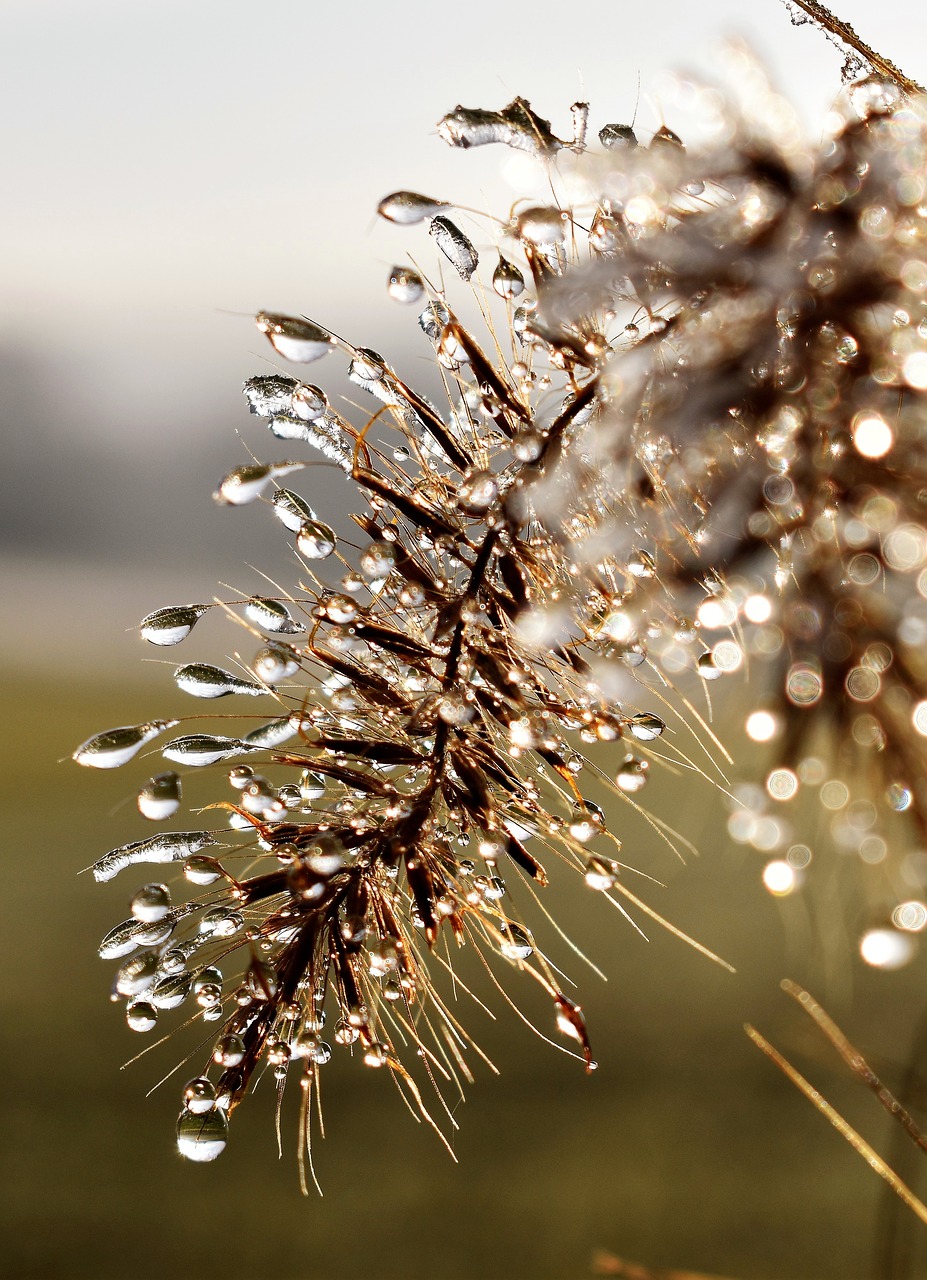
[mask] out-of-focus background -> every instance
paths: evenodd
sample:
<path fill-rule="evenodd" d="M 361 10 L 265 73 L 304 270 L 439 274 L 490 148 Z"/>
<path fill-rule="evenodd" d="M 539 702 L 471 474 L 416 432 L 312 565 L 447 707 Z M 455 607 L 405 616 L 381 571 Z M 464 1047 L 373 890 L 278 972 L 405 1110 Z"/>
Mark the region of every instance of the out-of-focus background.
<path fill-rule="evenodd" d="M 505 1014 L 477 1029 L 503 1075 L 483 1073 L 461 1109 L 456 1164 L 407 1113 L 382 1075 L 334 1067 L 325 1079 L 328 1134 L 317 1155 L 326 1198 L 299 1199 L 291 1131 L 282 1163 L 276 1159 L 270 1090 L 237 1113 L 230 1149 L 214 1167 L 183 1166 L 173 1148 L 173 1124 L 185 1068 L 147 1101 L 144 1094 L 179 1058 L 170 1044 L 121 1073 L 117 1066 L 144 1045 L 107 1001 L 111 970 L 95 958 L 97 939 L 125 913 L 124 886 L 99 887 L 76 873 L 102 852 L 139 834 L 130 777 L 83 772 L 61 761 L 90 732 L 160 714 L 170 678 L 130 628 L 157 605 L 210 598 L 219 580 L 254 592 L 258 569 L 283 565 L 279 534 L 259 512 L 215 508 L 209 495 L 223 472 L 267 450 L 265 428 L 246 415 L 240 381 L 272 366 L 249 317 L 260 307 L 305 314 L 415 370 L 428 354 L 409 312 L 386 297 L 388 267 L 430 247 L 426 237 L 372 221 L 377 199 L 399 186 L 497 209 L 511 198 L 498 149 L 454 154 L 435 135 L 434 122 L 457 103 L 497 107 L 521 93 L 564 134 L 576 98 L 592 102 L 592 128 L 636 117 L 645 136 L 663 120 L 657 76 L 665 67 L 711 71 L 723 36 L 746 36 L 816 134 L 839 85 L 840 54 L 775 0 L 667 0 L 655 5 L 407 4 L 137 0 L 8 0 L 0 6 L 0 372 L 3 436 L 0 494 L 6 945 L 1 992 L 7 1122 L 1 1203 L 8 1222 L 0 1269 L 8 1277 L 192 1277 L 573 1280 L 590 1274 L 595 1251 L 749 1280 L 825 1280 L 887 1275 L 893 1236 L 896 1276 L 927 1276 L 927 1248 L 887 1208 L 880 1182 L 747 1042 L 740 1024 L 756 1021 L 882 1149 L 894 1150 L 887 1120 L 814 1039 L 776 985 L 787 973 L 818 992 L 891 1082 L 903 1078 L 925 1009 L 922 961 L 892 975 L 863 967 L 838 929 L 822 949 L 799 894 L 776 902 L 760 884 L 761 859 L 729 845 L 721 799 L 656 778 L 647 797 L 699 844 L 702 857 L 684 869 L 632 827 L 641 865 L 667 882 L 657 905 L 738 967 L 732 978 L 659 932 L 646 944 L 604 906 L 577 892 L 557 913 L 610 978 L 583 977 L 582 998 L 601 1068 L 589 1079 Z M 927 78 L 927 35 L 908 2 L 843 0 L 840 13 L 916 78 Z M 345 518 L 351 490 L 323 471 L 303 491 L 334 522 Z"/>

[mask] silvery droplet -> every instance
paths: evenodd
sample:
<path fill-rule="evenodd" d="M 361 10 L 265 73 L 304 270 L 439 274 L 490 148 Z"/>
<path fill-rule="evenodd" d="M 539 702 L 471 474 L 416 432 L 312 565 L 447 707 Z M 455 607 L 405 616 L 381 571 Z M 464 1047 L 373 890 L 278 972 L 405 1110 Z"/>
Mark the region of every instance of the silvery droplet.
<path fill-rule="evenodd" d="M 264 464 L 256 463 L 244 465 L 235 469 L 223 478 L 213 496 L 218 503 L 228 505 L 245 505 L 258 499 L 274 478 L 303 469 L 306 463 L 286 460 L 278 463 Z"/>
<path fill-rule="evenodd" d="M 429 231 L 441 251 L 464 281 L 470 280 L 478 265 L 478 256 L 475 248 L 467 236 L 449 219 L 440 215 L 431 220 Z"/>
<path fill-rule="evenodd" d="M 252 597 L 245 607 L 245 613 L 249 619 L 264 630 L 282 634 L 297 634 L 305 631 L 305 627 L 292 617 L 288 609 L 282 602 L 268 598 Z"/>
<path fill-rule="evenodd" d="M 220 1038 L 217 1042 L 213 1054 L 213 1061 L 221 1067 L 226 1068 L 239 1065 L 245 1057 L 246 1049 L 244 1042 L 241 1037 L 235 1034 L 230 1034 Z"/>
<path fill-rule="evenodd" d="M 179 809 L 182 796 L 182 786 L 180 777 L 174 770 L 153 776 L 140 790 L 137 797 L 137 805 L 142 816 L 153 821 L 162 821 L 172 816 Z"/>
<path fill-rule="evenodd" d="M 104 882 L 113 878 L 122 870 L 131 865 L 140 864 L 166 864 L 181 861 L 190 855 L 199 852 L 206 847 L 217 846 L 218 842 L 208 831 L 162 832 L 141 841 L 132 842 L 111 851 L 92 865 L 92 872 L 96 882 Z"/>
<path fill-rule="evenodd" d="M 533 953 L 534 947 L 529 935 L 520 926 L 510 923 L 504 923 L 499 926 L 504 938 L 500 946 L 501 953 L 509 959 L 518 961 L 527 959 Z"/>
<path fill-rule="evenodd" d="M 652 713 L 643 712 L 632 717 L 629 723 L 629 730 L 633 737 L 640 741 L 650 741 L 660 736 L 665 730 L 665 723 L 657 716 Z"/>
<path fill-rule="evenodd" d="M 159 921 L 169 914 L 171 907 L 171 898 L 167 886 L 159 883 L 152 883 L 141 887 L 133 896 L 130 905 L 130 912 L 137 920 L 148 923 Z"/>
<path fill-rule="evenodd" d="M 412 191 L 401 190 L 392 193 L 381 200 L 377 207 L 378 215 L 388 221 L 401 225 L 412 225 L 434 216 L 441 209 L 447 207 L 446 202 L 433 199 Z"/>
<path fill-rule="evenodd" d="M 121 967 L 116 977 L 115 988 L 118 994 L 127 997 L 134 997 L 151 986 L 155 979 L 158 969 L 158 957 L 152 952 L 144 952 L 128 961 Z"/>
<path fill-rule="evenodd" d="M 246 380 L 243 386 L 243 392 L 248 402 L 250 413 L 265 418 L 287 413 L 291 410 L 294 390 L 297 385 L 294 379 L 277 374 L 256 376 Z"/>
<path fill-rule="evenodd" d="M 246 754 L 257 750 L 239 739 L 215 735 L 196 734 L 182 736 L 169 742 L 161 751 L 164 758 L 180 764 L 197 767 L 210 765 L 232 757 L 238 754 Z"/>
<path fill-rule="evenodd" d="M 174 673 L 174 679 L 181 690 L 199 698 L 213 699 L 231 694 L 242 694 L 257 696 L 268 692 L 264 686 L 241 678 L 223 669 L 208 664 L 192 663 L 177 668 Z"/>
<path fill-rule="evenodd" d="M 208 610 L 209 606 L 196 604 L 184 606 L 168 606 L 157 610 L 147 615 L 139 624 L 140 635 L 151 643 L 162 646 L 170 646 L 179 643 L 188 636 L 199 618 Z"/>
<path fill-rule="evenodd" d="M 156 720 L 132 726 L 118 727 L 96 735 L 80 745 L 72 755 L 72 759 L 80 765 L 98 768 L 116 768 L 130 761 L 144 745 L 151 741 L 163 731 L 177 725 L 180 721 L 174 720 Z"/>
<path fill-rule="evenodd" d="M 377 579 L 385 579 L 395 567 L 396 561 L 396 552 L 393 544 L 384 540 L 378 540 L 369 544 L 361 554 L 358 563 L 361 570 L 365 577 Z"/>
<path fill-rule="evenodd" d="M 185 861 L 183 870 L 185 878 L 191 883 L 200 886 L 207 886 L 214 883 L 221 878 L 221 872 L 215 861 L 211 858 L 199 855 L 194 855 Z"/>
<path fill-rule="evenodd" d="M 274 513 L 284 526 L 292 532 L 297 532 L 302 524 L 316 519 L 315 513 L 309 505 L 298 495 L 291 491 L 281 488 L 276 491 L 272 498 Z"/>
<path fill-rule="evenodd" d="M 188 972 L 162 978 L 155 984 L 149 994 L 150 1001 L 157 1009 L 170 1009 L 178 1007 L 186 1000 L 192 989 L 192 977 Z"/>
<path fill-rule="evenodd" d="M 245 737 L 244 742 L 266 749 L 276 748 L 296 736 L 298 729 L 290 717 L 283 717 L 274 720 L 251 731 Z"/>
<path fill-rule="evenodd" d="M 252 661 L 252 669 L 257 677 L 266 684 L 275 685 L 295 675 L 300 669 L 299 657 L 291 647 L 282 645 L 269 645 L 259 650 Z"/>
<path fill-rule="evenodd" d="M 216 1159 L 227 1145 L 228 1131 L 228 1121 L 224 1110 L 220 1106 L 215 1106 L 204 1114 L 196 1114 L 186 1109 L 181 1112 L 177 1122 L 177 1145 L 179 1153 L 187 1159 L 197 1162 L 207 1162 Z"/>
<path fill-rule="evenodd" d="M 145 923 L 132 918 L 122 922 L 107 933 L 97 950 L 100 958 L 105 960 L 117 959 L 130 954 L 140 946 L 158 946 L 169 938 L 175 926 L 178 913 L 174 913 L 169 917 L 154 923 Z"/>
<path fill-rule="evenodd" d="M 501 298 L 512 299 L 519 297 L 525 290 L 525 280 L 519 268 L 500 254 L 499 262 L 493 273 L 492 284 L 494 290 Z"/>
<path fill-rule="evenodd" d="M 394 300 L 403 304 L 414 304 L 421 300 L 424 293 L 424 284 L 420 275 L 414 269 L 398 265 L 391 268 L 388 280 L 388 294 Z"/>
<path fill-rule="evenodd" d="M 333 349 L 334 339 L 328 331 L 308 320 L 272 313 L 259 312 L 254 319 L 259 332 L 265 335 L 280 356 L 295 363 L 310 363 L 328 354 Z"/>
<path fill-rule="evenodd" d="M 216 1103 L 216 1089 L 212 1082 L 206 1077 L 197 1077 L 187 1083 L 182 1094 L 185 1107 L 195 1115 L 200 1116 L 206 1114 L 214 1108 Z"/>
<path fill-rule="evenodd" d="M 439 300 L 432 300 L 424 309 L 418 317 L 419 326 L 430 340 L 435 343 L 439 342 L 445 329 L 450 322 L 451 318 L 450 312 L 443 302 Z"/>
<path fill-rule="evenodd" d="M 307 521 L 300 527 L 297 537 L 297 547 L 301 555 L 310 560 L 325 559 L 334 552 L 336 545 L 336 536 L 330 527 L 318 521 Z"/>
<path fill-rule="evenodd" d="M 477 514 L 485 512 L 495 501 L 498 496 L 498 485 L 496 479 L 490 471 L 474 470 L 464 475 L 457 491 L 457 500 L 459 505 L 468 511 Z"/>
<path fill-rule="evenodd" d="M 559 244 L 565 239 L 566 231 L 565 215 L 559 208 L 546 206 L 532 206 L 518 214 L 514 221 L 515 230 L 519 238 L 535 245 Z"/>
<path fill-rule="evenodd" d="M 614 123 L 604 125 L 598 135 L 601 145 L 608 150 L 628 150 L 636 148 L 638 144 L 636 136 L 631 126 Z"/>
<path fill-rule="evenodd" d="M 303 421 L 313 421 L 322 416 L 330 406 L 324 391 L 312 384 L 298 384 L 293 392 L 292 405 L 292 412 Z"/>
<path fill-rule="evenodd" d="M 137 1001 L 128 1005 L 126 1011 L 126 1019 L 128 1027 L 135 1032 L 144 1033 L 153 1029 L 157 1022 L 158 1013 L 154 1006 L 146 1001 Z"/>
<path fill-rule="evenodd" d="M 723 670 L 716 665 L 714 657 L 710 650 L 706 650 L 699 657 L 696 664 L 698 673 L 701 678 L 707 681 L 712 681 L 720 678 L 723 674 Z"/>
<path fill-rule="evenodd" d="M 324 778 L 309 770 L 305 770 L 301 776 L 299 785 L 301 797 L 305 803 L 312 803 L 325 795 L 326 785 Z"/>

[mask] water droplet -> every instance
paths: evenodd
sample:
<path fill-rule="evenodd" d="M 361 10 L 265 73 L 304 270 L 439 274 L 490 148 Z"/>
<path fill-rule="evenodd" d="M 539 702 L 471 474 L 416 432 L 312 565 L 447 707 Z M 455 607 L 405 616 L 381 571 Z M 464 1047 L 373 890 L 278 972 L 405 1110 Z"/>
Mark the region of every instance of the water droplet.
<path fill-rule="evenodd" d="M 632 717 L 628 726 L 632 736 L 640 741 L 651 741 L 659 737 L 665 730 L 665 723 L 657 716 L 652 713 L 644 712 Z"/>
<path fill-rule="evenodd" d="M 614 123 L 604 125 L 598 135 L 601 145 L 608 150 L 628 150 L 636 148 L 638 144 L 636 136 L 631 126 Z"/>
<path fill-rule="evenodd" d="M 336 536 L 330 527 L 317 521 L 306 521 L 300 526 L 297 538 L 297 547 L 300 553 L 308 560 L 315 560 L 327 558 L 334 552 L 336 545 Z"/>
<path fill-rule="evenodd" d="M 522 211 L 514 220 L 514 228 L 519 238 L 535 245 L 562 244 L 566 234 L 566 224 L 564 212 L 557 207 L 543 206 L 533 206 Z"/>
<path fill-rule="evenodd" d="M 221 1107 L 215 1106 L 203 1114 L 197 1114 L 186 1109 L 181 1112 L 177 1122 L 177 1144 L 180 1154 L 186 1158 L 198 1162 L 206 1162 L 216 1159 L 227 1145 L 228 1121 L 224 1111 Z"/>
<path fill-rule="evenodd" d="M 153 1005 L 146 1001 L 137 1001 L 127 1006 L 126 1013 L 126 1021 L 131 1030 L 142 1033 L 152 1030 L 157 1023 L 158 1011 Z"/>
<path fill-rule="evenodd" d="M 282 602 L 268 598 L 252 597 L 245 607 L 245 612 L 249 619 L 267 631 L 283 634 L 295 634 L 305 631 L 305 627 L 294 618 Z"/>
<path fill-rule="evenodd" d="M 274 720 L 251 731 L 246 735 L 244 740 L 247 744 L 269 749 L 274 748 L 292 739 L 298 732 L 299 719 L 286 716 Z"/>
<path fill-rule="evenodd" d="M 480 470 L 466 472 L 457 490 L 457 503 L 468 511 L 476 514 L 485 512 L 495 501 L 498 496 L 498 483 L 491 472 Z"/>
<path fill-rule="evenodd" d="M 105 731 L 89 739 L 79 746 L 71 758 L 80 765 L 98 768 L 116 768 L 126 763 L 135 756 L 140 749 L 166 729 L 176 726 L 180 721 L 175 720 L 156 720 L 132 726 L 124 726 Z"/>
<path fill-rule="evenodd" d="M 213 699 L 231 694 L 243 694 L 254 696 L 265 694 L 267 690 L 264 686 L 241 678 L 223 669 L 208 664 L 192 663 L 177 668 L 174 673 L 174 679 L 181 690 L 199 698 Z"/>
<path fill-rule="evenodd" d="M 707 681 L 715 680 L 719 678 L 723 675 L 723 671 L 717 666 L 713 653 L 707 649 L 699 657 L 696 664 L 698 673 L 701 678 Z"/>
<path fill-rule="evenodd" d="M 183 765 L 196 767 L 207 766 L 232 757 L 238 754 L 246 754 L 260 749 L 235 738 L 212 735 L 199 734 L 184 736 L 174 739 L 163 748 L 162 755 L 167 759 Z"/>
<path fill-rule="evenodd" d="M 382 540 L 371 542 L 359 557 L 359 566 L 362 572 L 366 577 L 376 579 L 386 578 L 394 569 L 396 562 L 396 552 L 392 543 Z"/>
<path fill-rule="evenodd" d="M 215 861 L 209 857 L 193 856 L 185 861 L 183 870 L 185 878 L 191 883 L 204 886 L 211 884 L 220 878 L 221 872 Z"/>
<path fill-rule="evenodd" d="M 450 219 L 439 215 L 431 220 L 429 231 L 441 251 L 464 281 L 469 281 L 478 266 L 478 255 L 471 241 Z"/>
<path fill-rule="evenodd" d="M 388 279 L 388 292 L 390 297 L 396 301 L 405 304 L 413 304 L 418 302 L 424 294 L 424 284 L 418 273 L 410 268 L 403 266 L 393 266 L 390 271 Z"/>
<path fill-rule="evenodd" d="M 237 1066 L 243 1061 L 246 1051 L 245 1043 L 238 1034 L 230 1034 L 222 1037 L 217 1041 L 213 1054 L 213 1061 L 218 1065 L 224 1068 Z"/>
<path fill-rule="evenodd" d="M 179 809 L 182 796 L 182 786 L 180 777 L 174 770 L 153 776 L 140 790 L 137 797 L 137 806 L 142 816 L 153 821 L 162 821 L 172 816 Z"/>
<path fill-rule="evenodd" d="M 278 463 L 266 464 L 255 463 L 244 465 L 233 470 L 222 479 L 214 496 L 215 501 L 228 505 L 245 505 L 256 500 L 276 477 L 286 475 L 304 468 L 304 462 L 283 461 Z"/>
<path fill-rule="evenodd" d="M 586 862 L 585 880 L 587 885 L 594 890 L 605 892 L 611 889 L 617 881 L 619 869 L 614 861 L 593 853 Z"/>
<path fill-rule="evenodd" d="M 149 951 L 134 957 L 121 967 L 116 977 L 115 988 L 118 994 L 128 997 L 136 996 L 151 986 L 157 976 L 159 961 L 156 954 Z"/>
<path fill-rule="evenodd" d="M 380 1042 L 372 1041 L 365 1049 L 363 1058 L 365 1065 L 375 1068 L 379 1068 L 385 1065 L 389 1059 L 389 1051 L 388 1046 Z"/>
<path fill-rule="evenodd" d="M 186 1084 L 183 1093 L 184 1104 L 188 1111 L 195 1115 L 200 1116 L 212 1110 L 216 1104 L 216 1089 L 212 1082 L 206 1077 L 197 1077 Z"/>
<path fill-rule="evenodd" d="M 285 645 L 269 645 L 259 649 L 251 663 L 251 668 L 256 676 L 265 684 L 275 685 L 295 675 L 300 669 L 300 662 L 295 650 Z M 251 740 L 250 734 L 246 740 Z"/>
<path fill-rule="evenodd" d="M 140 635 L 147 641 L 162 646 L 170 646 L 181 642 L 191 631 L 200 617 L 209 609 L 208 605 L 193 604 L 184 606 L 166 606 L 147 615 L 139 624 Z"/>
<path fill-rule="evenodd" d="M 501 297 L 507 299 L 513 299 L 519 297 L 525 290 L 525 280 L 519 268 L 500 254 L 499 262 L 493 273 L 492 282 L 494 291 Z"/>
<path fill-rule="evenodd" d="M 307 522 L 316 520 L 315 513 L 309 505 L 300 496 L 289 490 L 281 488 L 276 490 L 272 498 L 274 513 L 284 526 L 292 532 L 298 532 L 301 526 Z"/>
<path fill-rule="evenodd" d="M 377 206 L 377 213 L 384 219 L 399 225 L 412 225 L 434 216 L 440 209 L 447 207 L 446 203 L 412 191 L 402 190 L 391 193 L 382 199 Z"/>
<path fill-rule="evenodd" d="M 166 864 L 181 861 L 191 855 L 211 846 L 218 846 L 218 842 L 210 833 L 203 831 L 188 832 L 162 832 L 143 840 L 129 843 L 107 853 L 93 864 L 92 871 L 95 880 L 102 882 L 110 880 L 128 866 L 138 864 Z"/>
<path fill-rule="evenodd" d="M 500 945 L 500 952 L 507 958 L 514 961 L 522 961 L 528 959 L 534 951 L 533 943 L 526 931 L 519 926 L 510 922 L 500 922 L 499 927 L 504 939 Z"/>
<path fill-rule="evenodd" d="M 192 977 L 186 972 L 161 978 L 153 987 L 150 993 L 150 1001 L 157 1009 L 172 1009 L 180 1006 L 189 995 L 192 988 Z"/>
<path fill-rule="evenodd" d="M 303 421 L 314 421 L 324 415 L 330 406 L 325 392 L 313 384 L 296 384 L 293 394 L 292 409 L 295 416 Z"/>
<path fill-rule="evenodd" d="M 627 793 L 635 793 L 641 790 L 646 783 L 649 765 L 647 761 L 638 759 L 629 755 L 619 768 L 616 775 L 616 783 L 619 789 Z"/>
<path fill-rule="evenodd" d="M 138 920 L 145 922 L 154 922 L 162 919 L 169 914 L 171 907 L 171 898 L 167 886 L 157 883 L 151 883 L 142 887 L 133 895 L 130 905 L 131 914 Z"/>
<path fill-rule="evenodd" d="M 255 316 L 255 323 L 259 331 L 265 335 L 280 356 L 295 363 L 311 363 L 327 354 L 333 349 L 334 339 L 328 331 L 308 320 L 277 314 L 261 312 Z"/>

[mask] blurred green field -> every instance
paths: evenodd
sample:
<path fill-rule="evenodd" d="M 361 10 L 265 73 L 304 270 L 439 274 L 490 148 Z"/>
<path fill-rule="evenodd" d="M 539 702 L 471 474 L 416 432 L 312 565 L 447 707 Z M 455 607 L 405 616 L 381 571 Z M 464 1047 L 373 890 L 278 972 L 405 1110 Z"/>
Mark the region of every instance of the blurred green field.
<path fill-rule="evenodd" d="M 145 1092 L 178 1061 L 178 1046 L 166 1045 L 123 1073 L 118 1065 L 145 1045 L 107 1000 L 112 968 L 94 955 L 99 938 L 124 915 L 134 881 L 101 886 L 77 872 L 106 850 L 133 837 L 141 820 L 125 802 L 142 768 L 95 774 L 58 761 L 93 731 L 161 713 L 149 676 L 130 688 L 26 678 L 3 697 L 7 951 L 0 993 L 6 1046 L 2 1205 L 7 1223 L 0 1272 L 8 1277 L 187 1280 L 217 1274 L 260 1280 L 354 1280 L 577 1280 L 590 1274 L 594 1250 L 604 1249 L 655 1267 L 672 1265 L 747 1280 L 852 1280 L 871 1276 L 883 1184 L 743 1036 L 744 1019 L 757 1023 L 884 1152 L 889 1149 L 889 1120 L 821 1045 L 776 984 L 788 974 L 820 995 L 892 1083 L 899 1078 L 924 1001 L 919 965 L 890 976 L 836 959 L 831 976 L 807 959 L 805 908 L 798 899 L 776 903 L 759 888 L 758 862 L 727 847 L 720 800 L 657 778 L 647 800 L 684 822 L 703 854 L 685 869 L 645 847 L 643 826 L 625 845 L 649 871 L 670 881 L 648 899 L 738 967 L 734 978 L 652 927 L 646 944 L 606 905 L 575 884 L 563 897 L 557 917 L 609 976 L 607 985 L 572 962 L 600 1067 L 593 1076 L 540 1042 L 496 1001 L 498 1023 L 464 1009 L 467 1024 L 502 1070 L 496 1079 L 484 1068 L 458 1111 L 457 1165 L 401 1104 L 388 1077 L 336 1060 L 325 1076 L 326 1139 L 316 1149 L 324 1199 L 299 1197 L 293 1123 L 285 1131 L 285 1159 L 276 1160 L 272 1092 L 265 1084 L 235 1118 L 228 1150 L 214 1166 L 184 1165 L 173 1150 L 178 1092 L 195 1063 L 146 1100 Z M 927 1276 L 923 1241 L 904 1275 Z"/>

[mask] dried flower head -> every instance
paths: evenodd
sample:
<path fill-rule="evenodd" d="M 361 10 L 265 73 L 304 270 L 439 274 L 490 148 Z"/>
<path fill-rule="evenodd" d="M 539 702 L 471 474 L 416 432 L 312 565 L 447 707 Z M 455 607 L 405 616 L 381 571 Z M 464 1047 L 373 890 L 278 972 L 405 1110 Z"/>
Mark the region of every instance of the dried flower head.
<path fill-rule="evenodd" d="M 283 525 L 300 572 L 297 586 L 268 597 L 161 608 L 140 623 L 145 640 L 166 647 L 185 641 L 207 609 L 224 607 L 256 647 L 244 674 L 197 660 L 177 667 L 175 683 L 194 698 L 263 697 L 269 709 L 246 734 L 180 732 L 160 748 L 174 769 L 151 778 L 138 794 L 141 813 L 157 822 L 179 813 L 186 771 L 217 769 L 227 781 L 208 810 L 226 816 L 230 829 L 175 830 L 107 852 L 93 869 L 105 881 L 132 863 L 181 865 L 181 901 L 163 883 L 144 885 L 100 953 L 123 961 L 115 986 L 137 1031 L 189 999 L 218 1032 L 208 1069 L 185 1087 L 177 1143 L 190 1159 L 211 1160 L 224 1148 L 230 1115 L 261 1071 L 300 1080 L 302 1149 L 322 1068 L 342 1049 L 393 1073 L 409 1102 L 433 1124 L 424 1089 L 454 1125 L 444 1093 L 469 1079 L 470 1038 L 442 993 L 441 974 L 454 968 L 448 941 L 471 944 L 498 989 L 500 963 L 533 978 L 549 999 L 555 1025 L 590 1071 L 594 1064 L 582 1014 L 528 923 L 555 857 L 616 906 L 657 916 L 627 885 L 620 844 L 584 779 L 632 804 L 658 754 L 696 770 L 665 725 L 702 723 L 676 683 L 703 685 L 755 656 L 777 664 L 780 690 L 750 713 L 751 737 L 781 742 L 766 790 L 778 802 L 808 780 L 811 737 L 822 732 L 841 787 L 848 832 L 877 824 L 849 793 L 858 782 L 894 810 L 917 807 L 927 733 L 927 669 L 918 657 L 927 607 L 908 584 L 927 578 L 921 402 L 927 383 L 927 255 L 924 250 L 926 109 L 883 77 L 855 83 L 833 136 L 813 150 L 745 54 L 737 54 L 732 97 L 701 93 L 709 140 L 693 152 L 665 125 L 642 147 L 630 126 L 607 124 L 587 149 L 588 105 L 573 104 L 571 138 L 563 139 L 521 98 L 496 112 L 458 107 L 438 123 L 444 141 L 463 149 L 498 142 L 535 158 L 554 197 L 529 197 L 491 228 L 500 245 L 490 273 L 451 202 L 400 189 L 380 202 L 380 216 L 404 228 L 423 224 L 461 284 L 396 265 L 387 286 L 398 304 L 418 304 L 448 401 L 440 412 L 381 357 L 304 318 L 260 312 L 255 322 L 281 358 L 301 366 L 340 352 L 354 384 L 379 406 L 360 422 L 333 408 L 320 388 L 279 372 L 246 383 L 248 406 L 293 453 L 308 446 L 349 476 L 365 507 L 352 514 L 363 541 L 354 549 L 289 484 L 304 461 L 252 462 L 227 474 L 215 494 L 222 504 L 263 504 Z M 82 765 L 121 766 L 180 721 L 158 720 L 101 733 L 74 753 Z M 608 778 L 580 753 L 593 742 L 620 744 Z M 706 727 L 698 736 L 705 771 L 715 770 L 716 744 Z M 480 306 L 483 332 L 459 318 L 467 294 Z"/>

